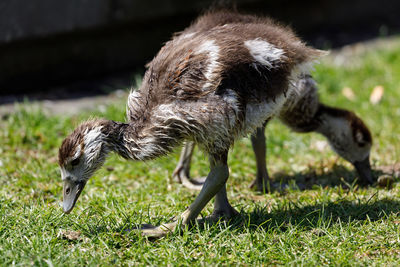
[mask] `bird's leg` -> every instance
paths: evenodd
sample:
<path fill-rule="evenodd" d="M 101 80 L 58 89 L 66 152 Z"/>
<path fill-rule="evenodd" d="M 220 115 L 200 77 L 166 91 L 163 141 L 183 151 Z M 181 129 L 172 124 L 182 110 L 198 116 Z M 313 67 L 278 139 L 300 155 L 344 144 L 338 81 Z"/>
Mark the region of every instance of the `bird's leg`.
<path fill-rule="evenodd" d="M 221 155 L 217 156 L 210 155 L 210 171 L 202 188 L 199 194 L 191 205 L 180 215 L 179 219 L 173 222 L 160 225 L 160 226 L 148 229 L 142 229 L 142 233 L 147 236 L 154 237 L 161 237 L 175 230 L 178 225 L 188 225 L 194 222 L 204 207 L 217 193 L 221 191 L 218 195 L 217 206 L 222 208 L 226 211 L 229 205 L 229 209 L 233 209 L 228 202 L 226 196 L 226 191 L 223 189 L 230 173 L 227 164 L 227 152 L 225 152 Z"/>
<path fill-rule="evenodd" d="M 177 165 L 173 173 L 173 177 L 177 182 L 182 183 L 182 181 L 185 177 L 189 177 L 190 173 L 190 167 L 191 159 L 194 148 L 194 142 L 190 141 L 186 142 L 185 142 L 183 147 L 181 151 L 180 157 Z"/>
<path fill-rule="evenodd" d="M 254 188 L 258 191 L 266 193 L 270 191 L 268 189 L 270 181 L 266 165 L 266 140 L 264 132 L 267 122 L 265 122 L 263 126 L 257 129 L 255 133 L 251 137 L 252 146 L 255 154 L 257 170 L 256 179 L 251 183 L 250 188 Z"/>
<path fill-rule="evenodd" d="M 190 178 L 190 167 L 191 159 L 195 144 L 191 141 L 187 141 L 182 149 L 179 161 L 173 173 L 173 178 L 178 182 L 190 189 L 197 190 L 201 190 L 202 187 L 205 180 L 205 176 L 204 178 L 194 179 Z"/>
<path fill-rule="evenodd" d="M 227 219 L 229 219 L 233 217 L 239 213 L 230 205 L 230 204 L 227 197 L 226 189 L 226 185 L 225 184 L 217 194 L 216 194 L 214 202 L 214 209 L 212 214 L 210 217 L 211 220 L 216 221 L 223 217 Z"/>

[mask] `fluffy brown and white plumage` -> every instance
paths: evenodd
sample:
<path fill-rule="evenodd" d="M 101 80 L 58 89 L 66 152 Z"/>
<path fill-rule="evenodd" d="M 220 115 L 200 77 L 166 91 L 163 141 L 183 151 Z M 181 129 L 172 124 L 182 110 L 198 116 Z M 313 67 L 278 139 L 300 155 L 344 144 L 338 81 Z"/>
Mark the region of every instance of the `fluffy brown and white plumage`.
<path fill-rule="evenodd" d="M 83 123 L 69 136 L 65 139 L 59 151 L 59 159 L 64 187 L 64 212 L 70 212 L 90 176 L 103 164 L 107 154 L 113 151 L 128 159 L 137 160 L 149 160 L 168 153 L 175 147 L 185 141 L 191 141 L 199 145 L 209 156 L 211 170 L 197 198 L 187 210 L 183 212 L 177 221 L 142 231 L 146 234 L 160 236 L 174 229 L 180 220 L 184 225 L 192 222 L 208 202 L 215 196 L 213 217 L 225 216 L 229 217 L 236 213 L 227 200 L 225 188 L 225 183 L 229 175 L 227 164 L 227 155 L 230 147 L 235 140 L 252 133 L 271 118 L 282 115 L 297 106 L 299 96 L 304 96 L 302 81 L 308 74 L 308 65 L 323 52 L 306 46 L 288 28 L 277 25 L 269 19 L 246 16 L 231 12 L 222 11 L 217 13 L 212 12 L 202 17 L 184 32 L 177 35 L 163 47 L 157 55 L 149 64 L 139 91 L 132 91 L 128 98 L 127 109 L 128 122 L 122 123 L 100 119 Z M 226 23 L 215 23 L 216 18 L 239 18 Z"/>
<path fill-rule="evenodd" d="M 356 168 L 360 176 L 361 183 L 370 184 L 374 182 L 369 161 L 369 154 L 372 143 L 372 138 L 370 132 L 361 119 L 356 116 L 353 112 L 342 109 L 330 107 L 320 103 L 318 95 L 316 82 L 313 80 L 306 67 L 303 71 L 300 67 L 300 72 L 294 75 L 298 75 L 298 79 L 289 79 L 296 84 L 292 84 L 296 89 L 297 93 L 291 95 L 285 100 L 285 104 L 279 112 L 276 117 L 293 130 L 297 132 L 317 132 L 325 136 L 328 140 L 332 148 L 341 156 L 352 163 Z M 213 12 L 199 18 L 196 22 L 181 33 L 184 36 L 192 36 L 195 32 L 206 31 L 217 26 L 221 26 L 229 24 L 241 24 L 258 23 L 261 19 L 254 16 L 239 14 L 231 12 Z M 258 191 L 267 192 L 269 185 L 269 178 L 266 166 L 265 157 L 266 152 L 264 130 L 268 120 L 252 134 L 251 139 L 256 158 L 257 168 L 257 175 L 251 186 L 256 188 Z M 189 188 L 194 189 L 201 189 L 204 179 L 190 179 L 190 163 L 194 146 L 194 142 L 187 142 L 182 151 L 180 159 L 173 175 L 177 181 Z M 261 20 L 265 24 L 270 24 L 275 25 L 267 17 Z M 302 66 L 307 67 L 307 63 Z"/>

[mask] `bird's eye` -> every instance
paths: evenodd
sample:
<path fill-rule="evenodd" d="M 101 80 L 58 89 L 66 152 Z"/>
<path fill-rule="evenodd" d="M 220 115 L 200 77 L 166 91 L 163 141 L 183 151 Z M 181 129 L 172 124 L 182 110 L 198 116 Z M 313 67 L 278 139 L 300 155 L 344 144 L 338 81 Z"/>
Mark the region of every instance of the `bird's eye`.
<path fill-rule="evenodd" d="M 357 142 L 358 146 L 363 147 L 368 143 L 365 142 L 358 142 L 358 144 Z"/>
<path fill-rule="evenodd" d="M 78 165 L 80 160 L 81 159 L 77 158 L 71 161 L 71 165 L 74 166 Z"/>

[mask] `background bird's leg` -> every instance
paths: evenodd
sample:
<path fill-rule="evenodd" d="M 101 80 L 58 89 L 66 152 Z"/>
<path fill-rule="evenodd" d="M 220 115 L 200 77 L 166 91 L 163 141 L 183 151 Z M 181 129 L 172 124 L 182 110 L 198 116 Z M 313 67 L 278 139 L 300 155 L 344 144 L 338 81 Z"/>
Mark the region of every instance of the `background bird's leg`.
<path fill-rule="evenodd" d="M 181 152 L 179 161 L 173 173 L 173 178 L 178 182 L 190 189 L 197 190 L 201 190 L 202 187 L 205 180 L 205 176 L 204 178 L 192 179 L 190 177 L 190 165 L 193 151 L 195 146 L 194 142 L 190 141 L 189 141 L 187 142 L 186 142 Z"/>
<path fill-rule="evenodd" d="M 268 121 L 266 121 L 262 127 L 258 128 L 255 133 L 251 136 L 251 140 L 254 153 L 255 153 L 257 170 L 256 179 L 251 183 L 250 188 L 254 188 L 258 191 L 266 193 L 269 191 L 268 189 L 270 181 L 266 165 L 266 140 L 264 132 L 266 125 Z"/>
<path fill-rule="evenodd" d="M 219 155 L 210 155 L 210 171 L 202 188 L 199 194 L 189 208 L 181 214 L 179 219 L 171 223 L 163 224 L 160 226 L 148 229 L 142 229 L 142 233 L 147 236 L 156 237 L 161 237 L 174 230 L 179 225 L 187 225 L 195 221 L 201 211 L 210 200 L 221 190 L 217 201 L 218 205 L 225 206 L 226 210 L 227 204 L 226 191 L 223 189 L 229 176 L 229 170 L 227 164 L 227 151 Z"/>
<path fill-rule="evenodd" d="M 185 142 L 183 147 L 181 151 L 180 157 L 177 165 L 173 173 L 173 176 L 177 182 L 182 183 L 182 181 L 185 177 L 189 177 L 190 173 L 190 167 L 191 159 L 194 148 L 194 142 L 190 141 L 186 142 Z"/>

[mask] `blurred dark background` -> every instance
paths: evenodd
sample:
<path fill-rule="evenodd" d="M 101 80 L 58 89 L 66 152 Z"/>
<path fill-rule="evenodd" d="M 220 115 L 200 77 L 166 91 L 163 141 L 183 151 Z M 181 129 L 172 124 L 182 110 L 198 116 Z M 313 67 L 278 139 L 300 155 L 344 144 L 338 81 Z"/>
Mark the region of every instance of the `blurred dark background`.
<path fill-rule="evenodd" d="M 122 88 L 133 84 L 132 73 L 140 73 L 144 71 L 144 64 L 152 59 L 165 41 L 169 40 L 172 33 L 184 29 L 197 16 L 211 7 L 235 7 L 240 11 L 262 15 L 268 15 L 292 26 L 297 33 L 310 44 L 323 49 L 329 49 L 372 38 L 394 34 L 400 32 L 400 0 L 305 0 L 301 1 L 291 0 L 268 1 L 256 0 L 215 1 L 211 0 L 193 1 L 179 0 L 0 0 L 0 104 L 16 100 L 24 96 L 63 98 L 85 94 L 98 94 L 118 87 Z M 56 92 L 54 86 L 69 85 Z M 107 84 L 110 78 L 108 89 L 101 85 Z"/>

